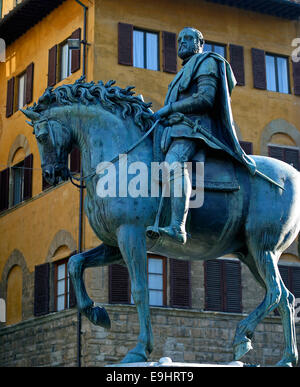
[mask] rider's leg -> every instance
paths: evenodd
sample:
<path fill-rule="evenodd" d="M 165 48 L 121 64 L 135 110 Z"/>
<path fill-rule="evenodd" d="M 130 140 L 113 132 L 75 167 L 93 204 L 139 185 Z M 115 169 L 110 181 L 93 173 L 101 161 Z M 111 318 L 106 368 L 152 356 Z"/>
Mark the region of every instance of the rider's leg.
<path fill-rule="evenodd" d="M 172 172 L 170 184 L 171 212 L 171 221 L 169 227 L 159 228 L 160 233 L 165 234 L 175 239 L 179 242 L 183 244 L 186 242 L 186 234 L 185 227 L 187 215 L 188 213 L 189 203 L 192 187 L 188 171 L 184 163 L 190 161 L 196 151 L 197 147 L 196 142 L 192 140 L 178 138 L 173 141 L 166 156 L 165 161 L 169 167 L 175 162 L 177 166 Z M 181 191 L 178 193 L 178 187 L 181 187 Z"/>

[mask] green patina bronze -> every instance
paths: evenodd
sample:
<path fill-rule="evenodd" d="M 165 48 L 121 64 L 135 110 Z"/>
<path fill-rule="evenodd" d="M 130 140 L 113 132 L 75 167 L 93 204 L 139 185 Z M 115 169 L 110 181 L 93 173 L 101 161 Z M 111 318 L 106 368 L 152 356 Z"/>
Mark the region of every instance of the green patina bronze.
<path fill-rule="evenodd" d="M 282 319 L 285 342 L 284 354 L 278 365 L 285 366 L 296 365 L 298 360 L 295 331 L 294 297 L 284 285 L 277 266 L 281 253 L 295 240 L 300 228 L 300 174 L 295 168 L 278 160 L 260 156 L 246 156 L 239 146 L 234 129 L 230 104 L 230 94 L 234 84 L 234 78 L 229 65 L 224 59 L 214 53 L 202 53 L 203 40 L 198 31 L 188 28 L 179 33 L 179 56 L 184 60 L 184 66 L 170 86 L 164 107 L 154 114 L 143 100 L 133 94 L 132 87 L 122 89 L 111 82 L 86 83 L 81 79 L 73 84 L 47 89 L 36 105 L 23 111 L 33 126 L 39 149 L 44 177 L 52 184 L 69 178 L 68 155 L 74 146 L 80 147 L 84 180 L 86 188 L 85 211 L 95 233 L 103 243 L 93 249 L 73 256 L 69 261 L 68 269 L 74 285 L 79 310 L 93 323 L 109 329 L 110 320 L 104 308 L 94 304 L 87 294 L 83 280 L 83 273 L 86 268 L 118 263 L 127 265 L 131 281 L 131 290 L 138 313 L 140 329 L 137 345 L 123 359 L 124 363 L 146 361 L 153 348 L 147 279 L 147 251 L 177 259 L 198 261 L 216 258 L 233 253 L 248 266 L 254 277 L 265 291 L 265 298 L 257 308 L 238 324 L 233 344 L 233 356 L 237 361 L 252 348 L 251 341 L 257 324 L 277 307 Z M 119 154 L 125 154 L 128 165 L 139 162 L 150 170 L 153 161 L 179 161 L 179 173 L 172 174 L 171 181 L 181 179 L 188 189 L 177 198 L 171 188 L 169 198 L 146 195 L 137 196 L 125 195 L 120 186 L 126 175 Z M 189 209 L 192 180 L 183 163 L 192 159 L 204 162 L 204 201 L 200 207 Z M 101 197 L 99 188 L 104 167 L 103 161 L 115 169 L 116 189 L 115 196 Z"/>

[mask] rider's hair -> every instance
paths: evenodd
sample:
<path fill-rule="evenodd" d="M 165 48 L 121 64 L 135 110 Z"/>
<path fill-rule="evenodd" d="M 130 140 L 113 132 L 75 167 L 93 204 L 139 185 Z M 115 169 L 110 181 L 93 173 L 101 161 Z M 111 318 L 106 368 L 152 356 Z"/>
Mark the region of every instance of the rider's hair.
<path fill-rule="evenodd" d="M 203 47 L 205 42 L 203 36 L 203 35 L 199 30 L 192 27 L 184 27 L 184 29 L 188 29 L 193 30 L 194 34 L 195 33 L 197 38 L 201 48 L 202 47 Z"/>

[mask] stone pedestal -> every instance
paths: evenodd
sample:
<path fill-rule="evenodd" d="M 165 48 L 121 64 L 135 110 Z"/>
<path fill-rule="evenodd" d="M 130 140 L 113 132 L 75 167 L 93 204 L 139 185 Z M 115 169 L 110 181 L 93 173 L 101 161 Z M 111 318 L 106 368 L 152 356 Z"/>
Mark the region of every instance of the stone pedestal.
<path fill-rule="evenodd" d="M 157 362 L 149 362 L 127 363 L 122 363 L 106 365 L 106 367 L 244 367 L 244 363 L 243 363 L 239 361 L 234 361 L 227 363 L 212 364 L 198 363 L 191 363 L 173 362 L 171 358 L 167 357 L 163 357 Z"/>

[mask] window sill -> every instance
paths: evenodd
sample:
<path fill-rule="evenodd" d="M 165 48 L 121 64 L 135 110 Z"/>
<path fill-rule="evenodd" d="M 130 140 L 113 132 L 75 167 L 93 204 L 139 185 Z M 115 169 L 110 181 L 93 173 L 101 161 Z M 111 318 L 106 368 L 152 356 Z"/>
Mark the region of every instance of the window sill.
<path fill-rule="evenodd" d="M 5 210 L 0 213 L 0 219 L 6 215 L 10 214 L 10 213 L 15 211 L 32 202 L 42 197 L 50 192 L 71 182 L 69 180 L 64 182 L 63 182 L 55 186 L 50 187 L 41 192 L 33 197 L 19 203 Z"/>

